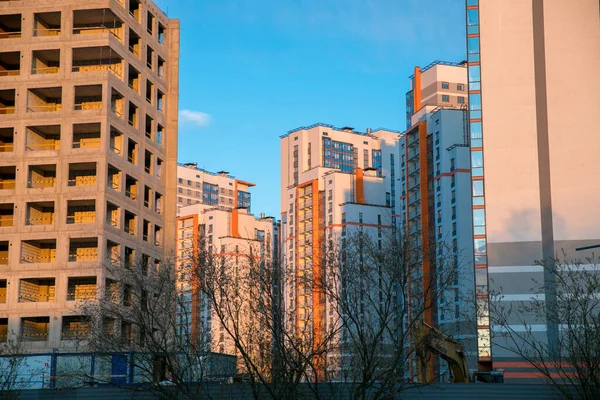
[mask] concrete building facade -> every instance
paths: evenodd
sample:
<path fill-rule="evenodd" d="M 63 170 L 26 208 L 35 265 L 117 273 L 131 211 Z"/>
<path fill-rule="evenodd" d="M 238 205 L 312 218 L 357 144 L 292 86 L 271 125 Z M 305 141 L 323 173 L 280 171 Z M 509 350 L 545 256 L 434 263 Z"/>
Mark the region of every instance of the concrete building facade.
<path fill-rule="evenodd" d="M 90 327 L 76 311 L 81 301 L 92 300 L 119 292 L 122 299 L 124 287 L 107 271 L 107 265 L 118 263 L 128 265 L 142 259 L 149 271 L 165 259 L 175 248 L 164 239 L 175 236 L 177 134 L 179 22 L 168 18 L 150 1 L 127 0 L 0 1 L 0 340 L 6 340 L 8 333 L 15 333 L 28 342 L 27 351 L 39 352 L 68 347 L 71 340 L 86 334 Z M 115 326 L 115 333 L 130 341 L 131 330 L 126 326 Z"/>
<path fill-rule="evenodd" d="M 466 0 L 468 40 L 470 126 L 474 237 L 478 305 L 479 359 L 505 369 L 506 379 L 532 377 L 532 371 L 513 372 L 520 364 L 513 354 L 490 342 L 490 326 L 488 293 L 501 293 L 504 306 L 517 305 L 534 295 L 549 296 L 549 293 L 530 293 L 532 279 L 549 282 L 550 277 L 534 262 L 560 257 L 585 259 L 591 252 L 575 252 L 575 248 L 600 243 L 600 229 L 597 216 L 600 205 L 597 185 L 600 165 L 596 152 L 599 143 L 595 121 L 585 113 L 600 106 L 600 81 L 596 78 L 600 65 L 600 44 L 599 4 L 596 0 L 568 1 L 540 1 Z M 558 336 L 558 326 L 543 320 L 532 322 L 539 340 L 552 340 Z"/>
<path fill-rule="evenodd" d="M 407 108 L 407 113 L 414 111 L 410 116 L 410 126 L 399 143 L 400 158 L 402 221 L 408 234 L 412 250 L 419 252 L 424 274 L 439 275 L 453 267 L 456 281 L 444 284 L 447 288 L 436 300 L 437 304 L 425 316 L 425 321 L 461 341 L 466 348 L 470 369 L 476 369 L 477 359 L 476 333 L 474 327 L 475 311 L 470 300 L 474 297 L 474 275 L 471 202 L 470 156 L 468 135 L 467 84 L 467 63 L 454 63 L 437 61 L 422 69 L 416 66 L 414 75 L 410 77 L 411 89 L 407 94 L 407 100 L 414 103 Z"/>
<path fill-rule="evenodd" d="M 198 281 L 204 267 L 202 261 L 211 258 L 222 267 L 224 272 L 236 284 L 236 293 L 249 297 L 239 298 L 231 292 L 231 300 L 242 302 L 248 319 L 235 328 L 244 330 L 252 326 L 254 331 L 243 333 L 250 335 L 265 334 L 270 336 L 271 321 L 264 321 L 265 314 L 257 315 L 251 311 L 251 306 L 260 284 L 255 278 L 256 266 L 272 269 L 271 273 L 276 273 L 279 245 L 279 225 L 277 219 L 262 214 L 257 217 L 249 213 L 250 203 L 243 206 L 233 208 L 207 204 L 196 204 L 182 207 L 177 222 L 177 246 L 178 290 L 182 300 L 178 314 L 178 328 L 181 336 L 188 343 L 210 352 L 237 355 L 235 344 L 215 311 L 213 302 L 199 290 Z M 230 182 L 233 178 L 209 174 L 209 178 L 221 178 L 221 184 Z M 247 192 L 249 186 L 255 186 L 247 182 L 236 187 Z M 268 296 L 271 296 L 275 288 L 270 286 Z M 262 340 L 270 343 L 270 338 Z M 206 258 L 201 254 L 209 254 Z M 252 265 L 248 259 L 252 257 Z"/>

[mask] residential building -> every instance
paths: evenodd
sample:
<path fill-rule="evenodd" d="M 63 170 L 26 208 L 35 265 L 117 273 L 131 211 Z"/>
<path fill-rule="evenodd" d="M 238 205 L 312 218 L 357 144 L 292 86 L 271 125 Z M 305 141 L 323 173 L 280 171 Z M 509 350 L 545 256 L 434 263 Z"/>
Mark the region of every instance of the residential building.
<path fill-rule="evenodd" d="M 467 352 L 469 367 L 475 371 L 477 367 L 477 352 L 476 333 L 474 328 L 475 312 L 471 300 L 474 296 L 474 277 L 471 202 L 470 158 L 466 99 L 457 100 L 461 94 L 465 97 L 467 85 L 467 63 L 454 63 L 437 61 L 422 69 L 416 66 L 415 73 L 410 77 L 412 90 L 407 93 L 407 115 L 414 110 L 410 118 L 410 126 L 399 143 L 400 161 L 400 189 L 402 209 L 402 221 L 408 234 L 411 249 L 420 253 L 423 275 L 439 276 L 450 267 L 455 269 L 455 281 L 443 283 L 447 290 L 440 293 L 433 308 L 424 315 L 425 322 L 434 326 L 461 341 Z M 441 370 L 435 371 L 436 366 L 432 365 L 430 379 L 441 373 L 444 379 L 448 379 L 447 369 L 443 364 Z M 450 93 L 451 101 L 446 101 L 441 93 Z"/>
<path fill-rule="evenodd" d="M 425 110 L 437 107 L 454 108 L 462 108 L 466 107 L 468 93 L 466 81 L 465 77 L 466 61 L 460 63 L 439 61 L 435 61 L 423 68 L 415 67 L 414 74 L 410 76 L 410 89 L 406 94 L 406 128 L 408 129 L 413 126 L 415 119 L 420 117 Z"/>
<path fill-rule="evenodd" d="M 396 184 L 395 179 L 398 175 L 398 143 L 401 133 L 382 129 L 364 132 L 358 132 L 349 127 L 339 128 L 324 124 L 315 124 L 290 131 L 281 137 L 281 180 L 282 300 L 288 329 L 299 337 L 314 341 L 316 346 L 325 340 L 326 332 L 335 329 L 334 315 L 337 311 L 331 297 L 327 298 L 317 284 L 301 277 L 320 276 L 323 272 L 321 261 L 325 241 L 337 241 L 359 230 L 367 232 L 381 244 L 383 231 L 389 232 L 396 223 Z M 337 369 L 343 368 L 330 357 L 319 368 L 335 375 Z"/>
<path fill-rule="evenodd" d="M 65 348 L 89 332 L 89 324 L 76 310 L 81 302 L 123 292 L 124 287 L 106 266 L 116 263 L 126 265 L 141 259 L 148 267 L 147 273 L 175 250 L 165 238 L 175 237 L 176 219 L 175 177 L 177 152 L 179 21 L 170 19 L 150 1 L 128 0 L 57 0 L 50 2 L 26 1 L 0 1 L 0 230 L 0 340 L 5 341 L 10 332 L 27 341 L 26 351 L 45 352 Z M 131 328 L 126 322 L 113 321 L 115 334 L 131 342 Z"/>
<path fill-rule="evenodd" d="M 259 332 L 266 334 L 269 330 L 264 314 L 258 316 L 250 310 L 258 289 L 268 290 L 265 296 L 272 296 L 275 287 L 261 288 L 260 282 L 256 281 L 256 268 L 268 268 L 272 274 L 277 266 L 279 241 L 279 225 L 277 219 L 263 215 L 256 217 L 249 213 L 250 199 L 248 190 L 253 184 L 237 180 L 227 175 L 212 174 L 183 166 L 184 172 L 192 171 L 211 181 L 220 180 L 221 188 L 228 188 L 231 182 L 233 187 L 248 195 L 242 206 L 231 208 L 227 203 L 204 204 L 200 203 L 182 207 L 177 222 L 177 248 L 178 288 L 182 301 L 178 310 L 178 331 L 184 341 L 208 352 L 215 352 L 236 355 L 235 343 L 227 331 L 226 325 L 216 312 L 213 299 L 205 295 L 198 285 L 200 275 L 207 265 L 203 264 L 210 259 L 222 266 L 217 269 L 225 274 L 222 278 L 235 286 L 235 292 L 242 295 L 228 294 L 229 298 L 246 311 L 242 314 L 248 317 L 248 321 L 235 327 L 242 330 L 253 326 L 253 331 L 244 333 L 255 335 Z M 240 198 L 235 191 L 234 195 L 236 204 Z M 231 189 L 227 189 L 223 196 L 228 196 Z M 263 339 L 270 344 L 270 336 Z M 183 184 L 189 186 L 185 180 Z M 221 194 L 219 190 L 214 192 Z"/>
<path fill-rule="evenodd" d="M 177 204 L 178 215 L 182 215 L 179 210 L 187 205 L 200 204 L 230 210 L 240 207 L 250 210 L 251 198 L 249 190 L 254 184 L 236 179 L 225 171 L 220 171 L 216 173 L 210 172 L 197 167 L 197 163 L 189 163 L 185 164 L 179 164 L 177 170 L 178 181 L 177 188 Z"/>
<path fill-rule="evenodd" d="M 509 307 L 527 303 L 534 296 L 552 304 L 552 293 L 530 293 L 533 281 L 552 283 L 552 277 L 535 260 L 549 262 L 553 257 L 586 259 L 593 251 L 576 252 L 576 248 L 600 243 L 600 227 L 597 216 L 600 205 L 598 182 L 600 163 L 596 152 L 599 142 L 595 119 L 585 113 L 600 106 L 600 80 L 596 78 L 600 65 L 600 53 L 597 49 L 600 42 L 599 5 L 596 0 L 566 1 L 541 1 L 466 0 L 469 93 L 474 239 L 478 309 L 479 360 L 491 367 L 504 369 L 506 380 L 536 377 L 535 372 L 523 367 L 522 360 L 502 347 L 500 329 L 490 325 L 488 293 L 498 294 L 502 306 Z M 559 334 L 559 324 L 545 320 L 541 317 L 531 321 L 537 340 L 553 342 Z M 494 343 L 490 343 L 490 329 L 496 334 Z"/>

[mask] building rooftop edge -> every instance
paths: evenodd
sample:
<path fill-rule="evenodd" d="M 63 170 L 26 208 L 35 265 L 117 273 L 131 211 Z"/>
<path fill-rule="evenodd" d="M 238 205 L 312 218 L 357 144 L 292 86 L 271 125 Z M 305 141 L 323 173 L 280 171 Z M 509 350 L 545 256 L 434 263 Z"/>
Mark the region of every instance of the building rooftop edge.
<path fill-rule="evenodd" d="M 347 128 L 343 128 L 335 127 L 334 125 L 322 123 L 319 122 L 311 125 L 299 127 L 288 131 L 286 134 L 280 136 L 280 140 L 296 132 L 304 130 L 308 130 L 317 127 L 322 127 L 329 128 L 336 131 L 345 132 L 359 135 L 364 136 L 373 136 L 372 134 L 379 131 L 385 131 L 399 134 L 403 134 L 403 131 L 384 128 L 378 128 L 374 130 L 370 130 L 366 132 L 361 132 L 353 130 L 348 130 Z"/>
<path fill-rule="evenodd" d="M 224 171 L 221 171 L 221 173 L 217 172 L 212 172 L 202 168 L 197 167 L 197 163 L 181 163 L 177 162 L 178 167 L 181 167 L 194 170 L 201 172 L 206 173 L 212 176 L 221 176 L 225 176 L 231 179 L 235 179 L 235 177 L 234 176 L 229 174 Z M 226 173 L 226 175 L 223 175 L 223 173 Z"/>
<path fill-rule="evenodd" d="M 438 60 L 436 60 L 421 69 L 421 73 L 425 72 L 433 67 L 437 65 L 442 65 L 460 67 L 465 67 L 467 63 L 467 61 L 466 60 L 459 62 L 453 62 Z M 409 79 L 414 79 L 414 74 L 413 74 L 409 76 Z"/>

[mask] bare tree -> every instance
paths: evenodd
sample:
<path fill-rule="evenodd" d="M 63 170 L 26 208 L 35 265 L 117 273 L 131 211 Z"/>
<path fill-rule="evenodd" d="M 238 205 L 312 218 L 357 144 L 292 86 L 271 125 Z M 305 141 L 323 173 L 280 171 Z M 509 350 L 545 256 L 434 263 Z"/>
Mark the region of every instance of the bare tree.
<path fill-rule="evenodd" d="M 13 333 L 6 334 L 6 341 L 0 344 L 0 398 L 10 400 L 17 400 L 21 395 L 23 390 L 30 388 L 31 382 L 34 378 L 30 373 L 29 377 L 24 370 L 26 363 L 26 357 L 24 354 L 24 348 L 23 343 L 18 336 Z"/>
<path fill-rule="evenodd" d="M 255 398 L 291 399 L 299 397 L 300 382 L 315 382 L 313 378 L 316 374 L 318 360 L 323 358 L 333 332 L 326 333 L 324 339 L 317 342 L 310 326 L 299 327 L 288 322 L 294 317 L 296 310 L 282 307 L 279 288 L 294 278 L 278 269 L 277 261 L 260 255 L 253 241 L 240 239 L 235 246 L 236 250 L 233 254 L 229 252 L 216 253 L 215 249 L 202 245 L 194 269 L 201 292 L 213 318 L 213 342 L 217 333 L 225 351 L 237 354 L 239 371 L 246 376 Z M 308 385 L 313 396 L 320 397 L 316 385 Z M 303 276 L 304 283 L 309 284 L 310 276 Z"/>
<path fill-rule="evenodd" d="M 95 382 L 105 382 L 135 390 L 152 392 L 161 398 L 178 399 L 182 396 L 190 398 L 208 397 L 205 384 L 209 376 L 209 365 L 213 369 L 210 373 L 225 372 L 227 364 L 219 365 L 220 360 L 205 350 L 203 332 L 192 332 L 187 328 L 192 317 L 188 302 L 177 290 L 176 270 L 171 263 L 163 263 L 153 268 L 147 260 L 139 260 L 135 264 L 121 263 L 108 266 L 109 276 L 99 300 L 87 302 L 80 309 L 80 314 L 88 316 L 91 328 L 83 346 L 96 353 L 97 373 L 87 378 Z M 114 376 L 112 368 L 116 362 L 125 371 L 133 370 L 135 375 L 129 378 L 140 385 L 127 386 L 125 376 Z"/>
<path fill-rule="evenodd" d="M 592 258 L 581 261 L 569 261 L 564 258 L 538 262 L 549 279 L 533 280 L 531 290 L 532 296 L 528 301 L 506 304 L 501 293 L 491 293 L 490 309 L 491 323 L 496 326 L 493 333 L 493 344 L 513 353 L 527 362 L 546 380 L 553 385 L 569 400 L 580 399 L 588 400 L 600 398 L 600 266 L 597 260 Z M 557 327 L 558 333 L 552 341 L 553 336 L 538 332 L 533 325 L 540 322 Z M 556 297 L 549 300 L 549 294 Z"/>
<path fill-rule="evenodd" d="M 377 238 L 365 232 L 359 231 L 343 238 L 329 242 L 325 252 L 326 271 L 321 280 L 331 314 L 340 319 L 342 328 L 335 341 L 335 349 L 330 352 L 328 360 L 329 379 L 350 383 L 352 397 L 358 399 L 380 399 L 393 397 L 409 383 L 410 369 L 426 368 L 431 360 L 431 354 L 421 354 L 422 360 L 417 366 L 414 361 L 424 335 L 424 320 L 435 318 L 435 310 L 445 291 L 454 284 L 457 271 L 454 265 L 454 258 L 441 246 L 437 255 L 431 259 L 434 264 L 430 274 L 423 273 L 421 252 L 411 251 L 409 241 L 398 232 Z"/>

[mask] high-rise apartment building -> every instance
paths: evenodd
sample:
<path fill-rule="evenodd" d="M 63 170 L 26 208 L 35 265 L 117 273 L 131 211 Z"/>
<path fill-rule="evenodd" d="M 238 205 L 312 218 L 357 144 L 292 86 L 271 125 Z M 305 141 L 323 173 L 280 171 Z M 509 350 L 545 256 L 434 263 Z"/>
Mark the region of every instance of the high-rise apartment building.
<path fill-rule="evenodd" d="M 225 275 L 219 278 L 205 274 L 205 279 L 220 279 L 236 284 L 236 290 L 226 294 L 241 307 L 244 307 L 244 316 L 249 320 L 228 327 L 232 329 L 238 329 L 249 335 L 268 334 L 270 323 L 266 325 L 265 317 L 273 318 L 269 313 L 256 314 L 252 312 L 256 294 L 261 285 L 256 279 L 257 268 L 268 268 L 273 269 L 277 267 L 279 244 L 279 224 L 277 219 L 261 214 L 258 218 L 249 213 L 250 200 L 249 195 L 243 204 L 232 208 L 226 200 L 223 205 L 216 203 L 196 204 L 182 207 L 177 222 L 177 246 L 178 290 L 183 300 L 178 311 L 178 330 L 184 341 L 206 351 L 236 355 L 235 344 L 216 312 L 212 298 L 206 296 L 198 286 L 198 281 L 208 259 L 212 259 Z M 229 195 L 229 183 L 233 183 L 236 188 L 249 194 L 248 187 L 254 185 L 246 182 L 242 184 L 230 177 L 216 175 L 194 169 L 195 173 L 204 173 L 209 180 L 220 179 L 221 187 L 227 188 L 223 194 L 227 199 Z M 272 295 L 274 287 L 269 287 L 268 297 Z M 270 344 L 270 337 L 263 340 Z M 188 166 L 182 172 L 189 172 Z M 245 332 L 251 328 L 254 332 Z"/>
<path fill-rule="evenodd" d="M 189 163 L 187 164 L 180 164 L 177 169 L 178 182 L 177 187 L 177 205 L 178 215 L 182 215 L 180 209 L 186 206 L 198 204 L 229 210 L 240 207 L 250 210 L 251 200 L 251 195 L 248 189 L 255 184 L 236 179 L 225 171 L 220 171 L 216 173 L 210 172 L 197 167 L 197 163 Z"/>
<path fill-rule="evenodd" d="M 594 118 L 587 112 L 600 107 L 600 81 L 597 77 L 600 66 L 600 44 L 599 4 L 596 0 L 566 1 L 543 1 L 466 0 L 472 180 L 474 243 L 478 309 L 479 361 L 493 362 L 495 368 L 504 368 L 506 379 L 534 377 L 531 371 L 516 372 L 524 364 L 516 356 L 495 343 L 490 346 L 490 328 L 499 341 L 502 333 L 489 324 L 488 295 L 490 291 L 499 293 L 504 306 L 526 304 L 533 295 L 552 303 L 552 293 L 530 293 L 532 280 L 551 283 L 551 278 L 535 261 L 561 257 L 585 259 L 591 252 L 575 252 L 575 248 L 600 243 L 600 227 L 597 216 L 600 205 L 598 182 L 600 163 L 596 151 L 600 142 Z M 540 319 L 531 321 L 537 339 L 553 341 L 560 331 L 557 324 Z"/>
<path fill-rule="evenodd" d="M 399 176 L 398 142 L 401 137 L 401 133 L 381 129 L 364 133 L 354 131 L 351 127 L 337 128 L 330 125 L 316 124 L 290 131 L 281 138 L 281 208 L 282 212 L 281 231 L 281 270 L 283 275 L 282 304 L 285 308 L 288 328 L 299 336 L 306 335 L 317 345 L 324 340 L 327 331 L 332 329 L 335 306 L 313 282 L 302 278 L 311 276 L 318 277 L 322 272 L 322 251 L 327 240 L 337 240 L 359 229 L 371 232 L 373 237 L 381 243 L 382 233 L 390 231 L 397 219 L 396 201 L 399 196 L 396 180 Z M 323 367 L 332 370 L 339 367 L 328 361 Z"/>
<path fill-rule="evenodd" d="M 410 77 L 411 89 L 407 94 L 407 112 L 409 127 L 399 143 L 400 165 L 400 190 L 402 209 L 402 224 L 406 230 L 412 250 L 419 252 L 424 275 L 439 276 L 438 268 L 446 269 L 450 267 L 455 269 L 455 281 L 445 284 L 446 288 L 439 296 L 434 307 L 424 315 L 425 322 L 435 326 L 462 342 L 466 349 L 470 368 L 476 369 L 477 353 L 474 325 L 475 312 L 471 300 L 474 294 L 473 244 L 472 236 L 470 157 L 468 136 L 467 93 L 467 63 L 454 63 L 437 61 L 422 69 L 416 66 L 414 75 Z"/>
<path fill-rule="evenodd" d="M 75 310 L 80 301 L 94 299 L 124 288 L 106 267 L 111 263 L 130 264 L 138 260 L 153 266 L 166 258 L 175 248 L 165 239 L 175 236 L 179 31 L 179 22 L 168 18 L 150 1 L 128 0 L 57 0 L 50 2 L 28 1 L 0 1 L 0 340 L 6 340 L 7 333 L 13 332 L 28 342 L 27 350 L 36 352 L 67 347 L 71 340 L 85 334 L 88 324 Z M 130 330 L 125 326 L 115 326 L 115 332 L 126 336 Z"/>

